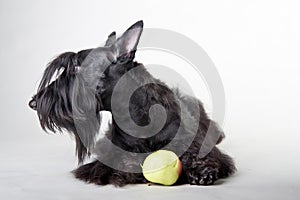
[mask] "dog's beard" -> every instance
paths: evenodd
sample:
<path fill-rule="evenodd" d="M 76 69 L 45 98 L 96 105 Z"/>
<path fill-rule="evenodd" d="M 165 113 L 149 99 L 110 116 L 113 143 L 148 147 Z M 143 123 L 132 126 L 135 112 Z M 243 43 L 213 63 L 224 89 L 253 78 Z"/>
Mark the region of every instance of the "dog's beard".
<path fill-rule="evenodd" d="M 77 65 L 81 63 L 86 56 L 91 50 L 84 50 L 77 54 L 69 52 L 63 54 L 54 59 L 47 67 L 40 83 L 37 93 L 29 103 L 30 107 L 37 111 L 37 114 L 42 128 L 46 131 L 57 132 L 61 132 L 65 130 L 71 133 L 75 137 L 76 145 L 76 149 L 79 163 L 83 162 L 85 158 L 89 156 L 88 148 L 93 145 L 93 142 L 99 130 L 100 124 L 100 115 L 99 113 L 101 101 L 95 97 L 95 93 L 92 94 L 84 84 L 83 79 L 77 78 L 76 69 Z"/>

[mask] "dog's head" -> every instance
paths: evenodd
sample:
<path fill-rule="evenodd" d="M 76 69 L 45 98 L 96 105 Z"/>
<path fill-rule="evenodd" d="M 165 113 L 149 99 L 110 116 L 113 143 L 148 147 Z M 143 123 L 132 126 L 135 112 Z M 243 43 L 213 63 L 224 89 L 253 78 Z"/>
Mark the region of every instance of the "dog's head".
<path fill-rule="evenodd" d="M 76 145 L 79 161 L 81 163 L 88 154 L 86 144 L 93 140 L 99 129 L 100 123 L 100 110 L 110 110 L 110 100 L 113 89 L 119 78 L 125 73 L 137 65 L 133 60 L 135 55 L 136 48 L 143 29 L 143 22 L 139 21 L 133 25 L 117 39 L 115 31 L 109 35 L 104 47 L 79 51 L 78 53 L 68 52 L 62 54 L 58 56 L 51 62 L 50 62 L 45 70 L 37 91 L 29 103 L 30 107 L 37 112 L 41 127 L 45 130 L 49 130 L 53 132 L 65 130 L 71 132 L 75 135 Z M 75 121 L 80 124 L 75 127 Z"/>

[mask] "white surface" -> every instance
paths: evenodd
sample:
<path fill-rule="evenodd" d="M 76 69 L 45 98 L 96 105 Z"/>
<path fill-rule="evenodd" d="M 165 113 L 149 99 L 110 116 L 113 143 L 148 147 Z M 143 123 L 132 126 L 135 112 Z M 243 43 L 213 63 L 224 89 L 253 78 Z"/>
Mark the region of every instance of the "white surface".
<path fill-rule="evenodd" d="M 236 199 L 298 199 L 300 186 L 299 136 L 300 94 L 299 82 L 300 17 L 298 1 L 197 1 L 181 4 L 174 1 L 123 1 L 118 3 L 110 1 L 103 2 L 97 1 L 62 1 L 54 0 L 46 2 L 38 1 L 1 0 L 0 5 L 0 57 L 1 65 L 0 84 L 1 94 L 0 177 L 0 191 L 1 199 L 138 199 Z M 212 187 L 183 186 L 177 187 L 168 187 L 137 185 L 117 189 L 111 186 L 100 187 L 85 184 L 74 179 L 69 172 L 75 168 L 74 145 L 68 136 L 44 135 L 39 126 L 36 115 L 27 106 L 28 101 L 34 92 L 45 65 L 54 56 L 62 52 L 70 50 L 74 51 L 99 45 L 113 29 L 120 33 L 138 19 L 143 19 L 146 27 L 159 27 L 177 31 L 191 38 L 204 48 L 215 63 L 223 80 L 227 103 L 226 121 L 224 127 L 227 137 L 220 147 L 225 151 L 230 153 L 235 159 L 239 171 L 236 175 Z"/>

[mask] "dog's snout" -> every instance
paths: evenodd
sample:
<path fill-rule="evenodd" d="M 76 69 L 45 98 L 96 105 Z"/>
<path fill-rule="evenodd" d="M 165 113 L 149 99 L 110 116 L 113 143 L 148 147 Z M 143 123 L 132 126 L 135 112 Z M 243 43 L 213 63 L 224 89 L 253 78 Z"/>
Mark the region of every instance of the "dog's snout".
<path fill-rule="evenodd" d="M 37 103 L 35 99 L 33 99 L 29 101 L 29 107 L 33 109 L 34 110 L 38 109 L 37 108 Z"/>

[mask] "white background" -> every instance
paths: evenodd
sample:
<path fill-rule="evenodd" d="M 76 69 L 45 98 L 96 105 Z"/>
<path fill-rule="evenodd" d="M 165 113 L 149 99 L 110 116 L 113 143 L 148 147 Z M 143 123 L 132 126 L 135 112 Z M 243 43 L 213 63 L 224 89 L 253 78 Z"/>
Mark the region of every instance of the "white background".
<path fill-rule="evenodd" d="M 298 199 L 300 186 L 299 136 L 300 94 L 299 62 L 300 42 L 300 6 L 298 1 L 243 1 L 239 0 L 233 1 L 154 1 L 62 1 L 58 0 L 44 1 L 32 1 L 0 0 L 0 61 L 1 65 L 0 82 L 1 95 L 0 168 L 0 194 L 3 199 L 130 199 L 138 198 L 149 199 L 257 199 Z M 226 119 L 223 125 L 227 138 L 219 147 L 234 157 L 239 171 L 232 177 L 210 187 L 187 186 L 169 187 L 138 185 L 118 189 L 111 186 L 100 187 L 83 183 L 74 179 L 69 172 L 75 168 L 74 144 L 68 135 L 46 135 L 39 126 L 36 114 L 28 108 L 27 103 L 35 91 L 45 66 L 54 56 L 66 51 L 76 51 L 97 46 L 103 42 L 108 34 L 113 31 L 120 33 L 136 21 L 143 19 L 146 27 L 169 29 L 183 34 L 195 41 L 205 50 L 215 63 L 224 84 L 226 97 Z M 204 103 L 209 108 L 210 102 L 204 95 Z M 142 54 L 138 54 L 136 59 L 142 62 Z"/>

